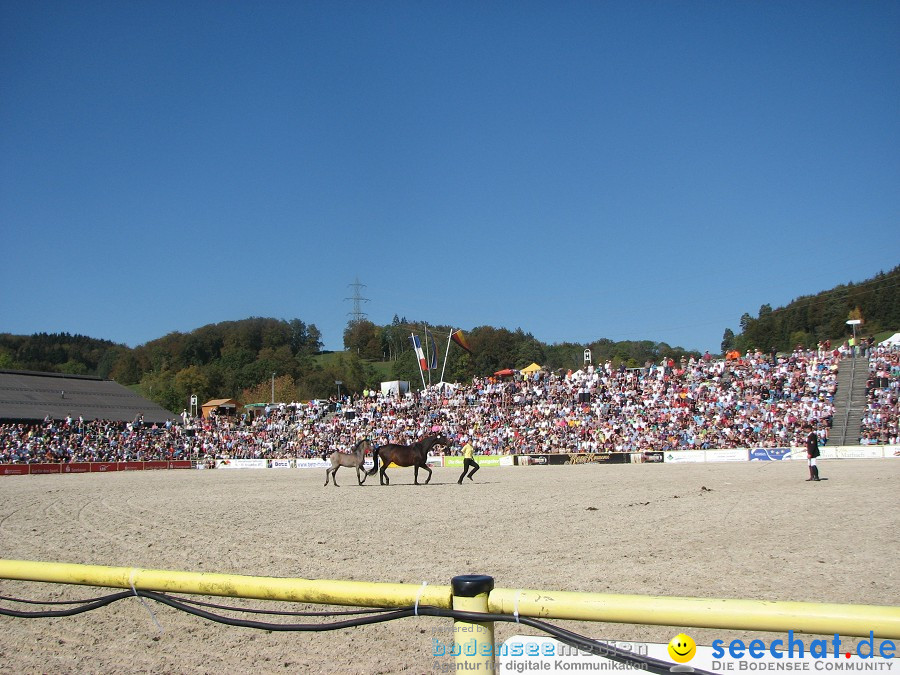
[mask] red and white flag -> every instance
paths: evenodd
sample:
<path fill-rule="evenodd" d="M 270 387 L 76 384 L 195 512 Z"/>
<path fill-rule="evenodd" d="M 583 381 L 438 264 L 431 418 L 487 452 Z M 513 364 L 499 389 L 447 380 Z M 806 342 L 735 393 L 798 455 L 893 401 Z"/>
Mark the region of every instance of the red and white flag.
<path fill-rule="evenodd" d="M 411 337 L 416 354 L 419 360 L 420 368 L 423 371 L 428 369 L 427 361 L 419 338 L 416 334 L 412 334 Z"/>

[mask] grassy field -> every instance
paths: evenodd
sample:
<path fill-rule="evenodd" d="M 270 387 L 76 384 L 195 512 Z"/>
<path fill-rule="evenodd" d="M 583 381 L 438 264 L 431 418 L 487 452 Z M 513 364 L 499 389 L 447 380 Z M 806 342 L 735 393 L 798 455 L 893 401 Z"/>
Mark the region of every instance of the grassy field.
<path fill-rule="evenodd" d="M 332 351 L 330 352 L 325 352 L 315 355 L 314 360 L 316 364 L 322 367 L 337 365 L 340 361 L 349 358 L 349 352 L 345 351 Z M 394 379 L 393 374 L 393 362 L 377 361 L 363 359 L 362 361 L 366 366 L 374 369 L 378 373 L 381 380 L 386 381 Z"/>

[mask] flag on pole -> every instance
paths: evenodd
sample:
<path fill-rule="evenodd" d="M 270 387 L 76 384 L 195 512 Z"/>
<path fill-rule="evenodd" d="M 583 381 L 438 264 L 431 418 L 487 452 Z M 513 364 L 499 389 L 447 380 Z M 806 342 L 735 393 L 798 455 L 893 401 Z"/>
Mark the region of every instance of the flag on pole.
<path fill-rule="evenodd" d="M 425 328 L 426 338 L 426 343 L 430 343 L 430 356 L 429 369 L 436 369 L 438 364 L 438 357 L 436 343 L 434 340 L 433 335 Z"/>
<path fill-rule="evenodd" d="M 461 330 L 457 330 L 450 335 L 451 339 L 468 353 L 472 353 L 471 347 L 470 347 L 468 342 Z"/>
<path fill-rule="evenodd" d="M 418 336 L 412 333 L 411 338 L 416 354 L 419 361 L 420 369 L 423 371 L 428 368 L 427 362 L 425 356 L 420 340 Z"/>

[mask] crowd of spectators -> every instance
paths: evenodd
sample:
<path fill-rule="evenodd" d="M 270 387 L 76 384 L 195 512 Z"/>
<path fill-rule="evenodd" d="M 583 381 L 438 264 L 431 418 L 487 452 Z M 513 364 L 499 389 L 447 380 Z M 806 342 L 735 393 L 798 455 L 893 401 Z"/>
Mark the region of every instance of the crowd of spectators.
<path fill-rule="evenodd" d="M 429 433 L 443 433 L 455 441 L 447 453 L 456 452 L 468 440 L 483 454 L 520 454 L 574 452 L 636 452 L 749 447 L 784 447 L 800 444 L 805 424 L 812 424 L 825 445 L 834 411 L 833 401 L 842 351 L 818 348 L 777 356 L 754 351 L 733 359 L 694 358 L 645 364 L 642 368 L 613 367 L 610 362 L 569 372 L 538 372 L 506 378 L 476 378 L 468 385 L 432 388 L 398 397 L 367 390 L 358 396 L 296 404 L 272 404 L 258 415 L 190 417 L 161 424 L 74 419 L 46 420 L 41 424 L 0 424 L 0 463 L 236 458 L 309 458 L 336 450 L 349 450 L 358 438 L 367 437 L 376 445 L 388 442 L 410 443 Z M 871 351 L 869 406 L 864 423 L 863 442 L 897 442 L 898 351 L 878 348 Z"/>
<path fill-rule="evenodd" d="M 862 435 L 860 441 L 861 445 L 893 445 L 900 444 L 900 404 L 900 347 L 892 347 L 879 346 L 870 350 L 868 367 L 869 375 L 866 388 L 867 396 L 867 405 L 862 421 Z"/>

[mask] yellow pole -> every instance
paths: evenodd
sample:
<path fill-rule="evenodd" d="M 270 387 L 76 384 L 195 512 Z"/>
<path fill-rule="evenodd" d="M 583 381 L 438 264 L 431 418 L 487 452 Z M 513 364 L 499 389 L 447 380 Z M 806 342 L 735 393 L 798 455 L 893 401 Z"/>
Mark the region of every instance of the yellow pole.
<path fill-rule="evenodd" d="M 428 586 L 424 588 L 416 584 L 383 583 L 339 580 L 311 580 L 296 578 L 274 578 L 212 573 L 200 573 L 136 568 L 10 560 L 0 560 L 0 578 L 28 581 L 52 582 L 115 588 L 147 590 L 311 603 L 389 608 L 413 605 L 418 598 L 419 604 L 436 606 L 447 609 L 451 607 L 450 586 Z"/>
<path fill-rule="evenodd" d="M 512 614 L 517 609 L 519 615 L 533 617 L 634 624 L 643 624 L 779 632 L 794 631 L 798 633 L 868 637 L 871 630 L 878 639 L 900 639 L 900 607 L 778 601 L 625 595 L 532 590 L 495 589 L 490 595 L 489 608 L 492 613 Z"/>
<path fill-rule="evenodd" d="M 471 587 L 463 583 L 458 594 L 452 587 L 354 581 L 264 577 L 0 559 L 0 579 L 61 583 L 106 587 L 324 604 L 390 608 L 417 604 L 473 611 L 556 619 L 777 632 L 795 631 L 799 633 L 869 637 L 869 630 L 879 639 L 900 639 L 900 607 L 728 599 L 622 595 L 540 590 L 493 589 L 493 581 L 490 577 L 490 588 L 470 595 Z M 490 635 L 479 633 L 481 642 L 493 645 L 493 624 L 458 622 L 458 627 L 483 626 Z M 464 641 L 467 630 L 460 630 L 456 635 Z"/>
<path fill-rule="evenodd" d="M 454 619 L 454 648 L 456 672 L 495 673 L 494 627 L 493 622 L 477 622 L 471 623 Z M 488 611 L 488 602 L 489 594 L 494 586 L 494 578 L 483 575 L 460 575 L 451 580 L 453 610 L 484 613 Z"/>

